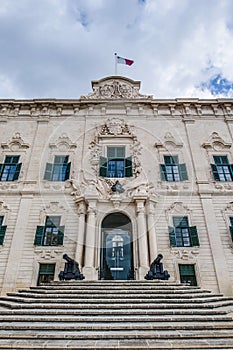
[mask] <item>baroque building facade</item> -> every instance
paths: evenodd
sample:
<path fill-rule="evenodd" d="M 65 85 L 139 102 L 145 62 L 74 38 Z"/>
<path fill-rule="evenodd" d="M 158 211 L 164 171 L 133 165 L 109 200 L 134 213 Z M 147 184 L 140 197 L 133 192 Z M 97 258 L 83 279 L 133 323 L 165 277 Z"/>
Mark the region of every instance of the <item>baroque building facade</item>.
<path fill-rule="evenodd" d="M 157 99 L 140 93 L 140 82 L 116 75 L 92 82 L 93 92 L 76 100 L 37 99 L 31 100 L 0 100 L 0 232 L 0 285 L 2 293 L 47 282 L 53 279 L 57 280 L 59 272 L 64 266 L 63 254 L 67 254 L 78 262 L 81 270 L 87 280 L 109 279 L 122 280 L 133 279 L 142 280 L 148 271 L 150 265 L 159 253 L 163 255 L 165 268 L 169 271 L 171 281 L 186 282 L 229 295 L 233 294 L 233 169 L 232 143 L 233 137 L 233 99 Z"/>

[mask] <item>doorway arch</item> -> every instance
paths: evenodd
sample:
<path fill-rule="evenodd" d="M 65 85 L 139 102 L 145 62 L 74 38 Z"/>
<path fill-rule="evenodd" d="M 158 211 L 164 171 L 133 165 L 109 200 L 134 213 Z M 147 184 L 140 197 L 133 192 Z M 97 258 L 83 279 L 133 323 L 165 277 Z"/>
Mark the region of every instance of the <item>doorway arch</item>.
<path fill-rule="evenodd" d="M 120 212 L 115 212 L 110 214 L 106 215 L 102 222 L 101 229 L 100 263 L 100 270 L 99 279 L 104 280 L 130 280 L 134 279 L 134 266 L 133 251 L 132 228 L 132 224 L 130 218 L 126 215 Z"/>

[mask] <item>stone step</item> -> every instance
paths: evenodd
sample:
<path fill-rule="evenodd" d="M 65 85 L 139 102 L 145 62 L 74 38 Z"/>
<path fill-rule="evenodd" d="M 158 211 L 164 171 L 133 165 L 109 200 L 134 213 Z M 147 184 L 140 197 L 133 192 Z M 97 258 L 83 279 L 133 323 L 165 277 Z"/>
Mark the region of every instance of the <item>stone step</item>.
<path fill-rule="evenodd" d="M 17 349 L 30 350 L 28 349 L 39 350 L 43 349 L 52 350 L 64 349 L 75 350 L 100 350 L 105 349 L 112 350 L 110 349 L 131 350 L 129 349 L 138 350 L 150 349 L 153 350 L 169 350 L 174 349 L 179 350 L 184 349 L 182 350 L 215 349 L 213 350 L 222 349 L 233 349 L 233 339 L 218 336 L 220 337 L 204 338 L 195 338 L 187 339 L 177 336 L 177 338 L 173 338 L 171 339 L 164 337 L 156 339 L 109 339 L 93 340 L 89 339 L 75 340 L 63 339 L 65 340 L 47 339 L 29 339 L 25 340 L 19 339 L 8 339 L 0 340 L 0 350 L 9 349 Z"/>
<path fill-rule="evenodd" d="M 8 339 L 6 338 L 15 339 L 45 339 L 49 337 L 51 339 L 63 339 L 70 340 L 74 339 L 78 340 L 95 339 L 118 339 L 116 340 L 125 339 L 163 339 L 186 338 L 190 340 L 194 338 L 196 339 L 201 338 L 220 338 L 231 339 L 233 342 L 233 332 L 226 329 L 225 330 L 208 327 L 203 331 L 203 325 L 194 329 L 188 326 L 186 327 L 174 329 L 172 326 L 167 328 L 165 324 L 164 327 L 149 330 L 145 329 L 141 330 L 129 329 L 121 330 L 115 329 L 117 330 L 108 329 L 104 331 L 101 327 L 99 330 L 78 330 L 72 329 L 69 331 L 65 331 L 61 328 L 51 329 L 49 327 L 45 330 L 21 329 L 23 330 L 11 330 L 1 331 L 0 335 L 0 339 Z"/>
<path fill-rule="evenodd" d="M 183 299 L 181 300 L 188 299 L 195 299 L 206 298 L 210 299 L 224 297 L 218 294 L 202 293 L 194 294 L 188 293 L 190 294 L 183 294 L 185 295 L 177 293 L 167 294 L 168 293 L 160 294 L 148 292 L 148 293 L 143 292 L 139 293 L 131 293 L 130 291 L 126 293 L 117 293 L 117 299 L 130 299 L 128 300 L 135 299 L 152 300 L 157 299 L 161 300 L 162 299 Z M 66 298 L 73 299 L 82 299 L 86 300 L 93 299 L 103 299 L 103 293 L 95 293 L 95 291 L 91 294 L 82 293 L 76 294 L 78 293 L 65 293 L 65 295 L 62 291 L 59 293 L 45 294 L 41 293 L 41 294 L 38 293 L 36 294 L 24 292 L 18 293 L 8 293 L 6 297 L 16 297 L 17 299 L 21 298 L 30 299 L 34 299 L 38 298 L 45 299 L 52 299 L 50 298 L 62 299 Z M 104 295 L 104 299 L 112 298 L 112 294 L 105 291 Z M 1 298 L 4 300 L 5 297 Z"/>
<path fill-rule="evenodd" d="M 225 315 L 228 313 L 227 310 L 217 309 L 218 308 L 212 309 L 200 309 L 196 308 L 190 309 L 191 308 L 183 309 L 143 309 L 145 308 L 139 309 L 99 309 L 101 308 L 93 309 L 75 309 L 71 308 L 67 309 L 29 309 L 25 309 L 5 310 L 0 310 L 0 319 L 4 321 L 7 317 L 11 317 L 15 320 L 18 316 L 24 318 L 33 316 L 36 318 L 42 316 L 52 316 L 62 318 L 60 317 L 78 316 L 82 315 L 91 316 L 105 315 L 106 316 L 113 317 L 121 315 L 125 316 L 126 315 L 137 316 L 141 317 L 147 315 L 147 316 L 160 315 L 164 316 L 169 315 L 173 316 L 174 315 L 182 315 L 186 316 L 187 315 L 192 317 L 194 315 Z"/>
<path fill-rule="evenodd" d="M 59 284 L 51 284 L 41 285 L 39 289 L 46 290 L 52 290 L 51 291 L 55 289 L 64 290 L 69 289 L 67 290 L 74 289 L 87 289 L 92 290 L 96 289 L 101 290 L 107 290 L 105 289 L 113 290 L 132 289 L 137 290 L 143 289 L 145 290 L 150 289 L 157 290 L 155 289 L 166 290 L 191 290 L 189 289 L 196 290 L 202 290 L 198 287 L 191 287 L 188 285 L 180 285 L 182 286 L 176 285 L 159 285 L 153 284 L 137 285 L 131 284 L 129 283 L 120 285 L 118 284 L 115 286 L 113 283 L 109 284 L 103 284 L 105 283 L 97 284 L 85 284 L 81 281 L 74 284 L 69 283 L 67 284 L 62 284 L 60 287 Z M 34 289 L 38 289 L 38 287 L 32 287 L 29 289 L 33 290 Z"/>
<path fill-rule="evenodd" d="M 156 289 L 151 287 L 146 289 L 140 288 L 135 289 L 129 288 L 122 289 L 120 288 L 116 289 L 112 288 L 113 289 L 106 288 L 102 289 L 72 288 L 66 289 L 60 288 L 52 289 L 43 289 L 35 288 L 27 290 L 23 289 L 19 289 L 18 293 L 25 293 L 37 295 L 38 294 L 44 294 L 48 295 L 59 294 L 94 294 L 92 293 L 99 294 L 115 294 L 119 292 L 122 294 L 135 294 L 137 295 L 141 293 L 145 294 L 147 292 L 155 295 L 160 294 L 164 294 L 168 295 L 176 294 L 176 293 L 181 295 L 190 294 L 200 295 L 205 294 L 213 294 L 210 290 L 190 289 L 180 290 L 164 289 Z M 217 295 L 222 295 L 221 293 Z"/>
<path fill-rule="evenodd" d="M 233 299 L 231 298 L 215 295 L 208 295 L 204 297 L 187 298 L 181 297 L 174 295 L 168 297 L 160 295 L 156 298 L 152 298 L 150 294 L 148 298 L 146 294 L 143 299 L 133 296 L 121 297 L 117 294 L 115 298 L 106 298 L 94 297 L 83 295 L 82 298 L 79 296 L 71 296 L 67 297 L 61 296 L 57 296 L 55 293 L 54 297 L 47 298 L 46 296 L 36 298 L 37 303 L 58 303 L 56 304 L 63 303 L 96 303 L 100 304 L 115 303 L 123 304 L 126 303 L 160 303 L 166 301 L 166 303 L 190 303 L 188 304 L 197 303 L 201 303 L 221 301 L 228 301 L 233 303 Z M 10 295 L 1 297 L 1 300 L 6 301 L 26 303 L 31 303 L 35 302 L 35 298 L 31 296 L 26 297 L 22 297 L 22 295 L 12 293 L 15 295 L 11 296 Z"/>
<path fill-rule="evenodd" d="M 16 328 L 20 325 L 25 322 L 28 326 L 28 322 L 34 322 L 33 325 L 34 326 L 36 322 L 53 322 L 54 325 L 56 322 L 65 323 L 64 327 L 67 327 L 67 324 L 71 323 L 75 323 L 75 325 L 79 326 L 79 322 L 83 322 L 88 323 L 94 328 L 97 323 L 107 323 L 111 322 L 111 326 L 116 323 L 129 322 L 134 322 L 134 328 L 139 320 L 141 325 L 143 322 L 152 324 L 152 322 L 157 323 L 171 322 L 172 323 L 176 322 L 183 323 L 192 322 L 192 324 L 195 322 L 219 322 L 232 321 L 232 318 L 229 316 L 220 314 L 210 315 L 148 315 L 140 315 L 140 317 L 133 315 L 128 314 L 128 315 L 88 315 L 84 316 L 78 315 L 73 315 L 71 316 L 67 315 L 59 316 L 55 315 L 52 317 L 47 315 L 34 317 L 28 316 L 27 317 L 24 315 L 20 317 L 15 315 L 0 317 L 2 327 L 12 321 L 17 322 Z M 31 328 L 30 324 L 28 328 Z"/>
<path fill-rule="evenodd" d="M 169 303 L 160 302 L 154 303 L 137 302 L 133 303 L 126 302 L 120 304 L 114 300 L 112 300 L 108 303 L 102 303 L 101 307 L 105 309 L 134 309 L 132 308 L 139 309 L 143 308 L 148 310 L 153 309 L 176 309 L 203 308 L 213 308 L 231 306 L 233 305 L 233 301 L 223 300 L 220 299 L 220 301 L 213 301 L 212 303 L 208 302 L 202 301 L 201 302 L 196 300 L 192 303 L 183 302 L 179 300 L 176 302 L 173 301 Z M 79 302 L 81 303 L 75 302 L 71 304 L 69 300 L 63 303 L 58 303 L 55 299 L 53 302 L 45 303 L 39 300 L 30 302 L 20 302 L 16 303 L 15 300 L 13 302 L 9 301 L 0 301 L 0 306 L 8 308 L 14 308 L 47 309 L 45 308 L 54 309 L 66 309 L 70 308 L 77 309 L 95 309 L 96 307 L 100 308 L 100 304 L 96 303 L 94 300 L 92 303 L 90 299 L 87 303 Z"/>
<path fill-rule="evenodd" d="M 35 287 L 15 293 L 10 293 L 4 297 L 0 298 L 0 321 L 1 325 L 0 340 L 0 349 L 70 349 L 180 349 L 233 349 L 233 321 L 230 314 L 233 304 L 233 299 L 198 288 L 185 285 L 171 284 L 167 282 L 132 281 L 97 281 L 89 282 L 77 281 L 75 282 L 53 282 L 52 284 L 40 287 Z"/>

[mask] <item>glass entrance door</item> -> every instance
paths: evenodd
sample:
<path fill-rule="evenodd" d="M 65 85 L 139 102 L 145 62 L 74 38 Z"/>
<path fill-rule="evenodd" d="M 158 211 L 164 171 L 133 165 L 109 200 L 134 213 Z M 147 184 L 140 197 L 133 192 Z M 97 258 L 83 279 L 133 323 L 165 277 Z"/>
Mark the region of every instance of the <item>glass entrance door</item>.
<path fill-rule="evenodd" d="M 103 245 L 101 251 L 101 265 L 100 272 L 101 270 L 100 279 L 126 280 L 132 279 L 132 243 L 130 237 L 130 233 L 125 231 L 115 229 L 111 231 L 105 232 L 103 234 Z"/>

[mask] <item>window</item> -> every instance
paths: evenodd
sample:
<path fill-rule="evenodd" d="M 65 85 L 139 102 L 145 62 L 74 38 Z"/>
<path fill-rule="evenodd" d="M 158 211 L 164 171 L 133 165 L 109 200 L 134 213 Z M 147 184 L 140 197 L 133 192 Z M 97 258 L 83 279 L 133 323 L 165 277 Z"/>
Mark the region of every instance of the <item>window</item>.
<path fill-rule="evenodd" d="M 100 166 L 99 175 L 103 177 L 115 178 L 132 177 L 132 157 L 125 158 L 125 147 L 123 146 L 118 146 L 114 147 L 107 147 L 107 158 L 103 157 L 100 157 Z"/>
<path fill-rule="evenodd" d="M 49 283 L 54 280 L 55 266 L 55 264 L 40 264 L 39 270 L 38 279 L 37 285 L 40 285 L 45 283 Z"/>
<path fill-rule="evenodd" d="M 217 181 L 232 181 L 233 179 L 233 165 L 229 163 L 227 156 L 213 156 L 213 157 L 215 164 L 211 164 L 211 166 L 214 178 Z"/>
<path fill-rule="evenodd" d="M 178 216 L 174 216 L 176 217 L 173 217 L 173 227 L 169 227 L 170 244 L 171 246 L 180 247 L 199 246 L 199 241 L 196 226 L 190 227 L 188 221 L 188 217 L 186 216 L 182 217 Z"/>
<path fill-rule="evenodd" d="M 68 178 L 69 180 L 70 173 L 70 169 L 71 165 L 70 161 L 68 164 L 69 156 L 55 156 L 54 159 L 54 163 L 46 163 L 46 167 L 45 172 L 44 179 L 50 181 L 66 181 Z"/>
<path fill-rule="evenodd" d="M 22 164 L 20 163 L 18 163 L 20 156 L 6 156 L 3 164 L 0 164 L 0 181 L 13 181 L 18 180 L 18 179 Z"/>
<path fill-rule="evenodd" d="M 4 226 L 2 225 L 3 223 L 4 216 L 0 216 L 0 245 L 3 245 L 5 235 L 7 226 Z"/>
<path fill-rule="evenodd" d="M 185 164 L 179 164 L 178 156 L 164 156 L 164 164 L 160 164 L 161 179 L 164 181 L 169 181 L 173 182 L 180 181 L 188 180 L 187 170 Z"/>
<path fill-rule="evenodd" d="M 46 219 L 45 226 L 37 226 L 36 234 L 35 236 L 34 245 L 49 246 L 58 246 L 63 244 L 64 234 L 64 226 L 60 226 L 60 221 L 61 217 L 59 216 L 47 216 Z"/>
<path fill-rule="evenodd" d="M 180 278 L 181 283 L 190 283 L 191 286 L 197 286 L 196 276 L 195 273 L 195 269 L 193 264 L 186 264 L 188 265 L 183 264 L 179 264 L 179 268 Z"/>

